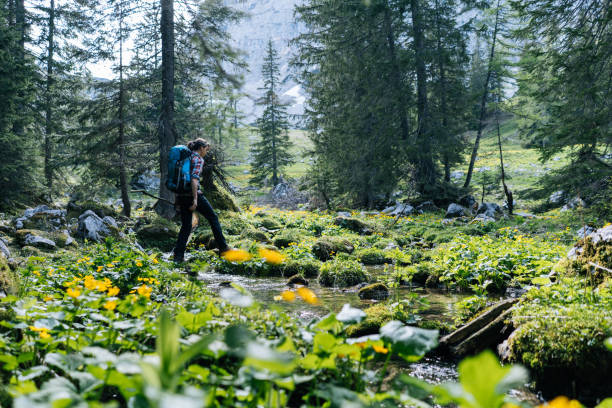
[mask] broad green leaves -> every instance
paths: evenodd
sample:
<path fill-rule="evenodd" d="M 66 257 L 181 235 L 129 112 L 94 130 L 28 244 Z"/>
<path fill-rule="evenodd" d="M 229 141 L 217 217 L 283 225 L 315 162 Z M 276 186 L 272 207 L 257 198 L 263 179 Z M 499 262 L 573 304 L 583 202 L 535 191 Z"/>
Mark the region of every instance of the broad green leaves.
<path fill-rule="evenodd" d="M 382 338 L 385 342 L 390 343 L 393 351 L 409 362 L 419 361 L 426 353 L 436 347 L 438 343 L 438 330 L 428 330 L 407 326 L 398 321 L 392 321 L 380 328 L 380 333 Z"/>

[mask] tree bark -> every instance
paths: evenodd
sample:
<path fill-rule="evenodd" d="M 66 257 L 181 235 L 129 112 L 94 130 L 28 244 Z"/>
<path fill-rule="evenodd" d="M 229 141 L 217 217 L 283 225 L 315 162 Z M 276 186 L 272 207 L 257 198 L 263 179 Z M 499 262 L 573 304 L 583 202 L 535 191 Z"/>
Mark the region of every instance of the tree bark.
<path fill-rule="evenodd" d="M 507 202 L 508 211 L 511 216 L 513 213 L 513 205 L 514 205 L 512 192 L 509 189 L 505 181 L 505 171 L 503 157 L 503 152 L 502 148 L 500 127 L 499 118 L 499 108 L 497 108 L 495 113 L 496 115 L 496 122 L 498 143 L 500 159 L 501 175 L 501 179 L 503 187 Z M 498 104 L 500 102 L 498 99 Z"/>
<path fill-rule="evenodd" d="M 409 128 L 406 108 L 407 104 L 402 83 L 400 68 L 397 60 L 395 39 L 389 7 L 387 3 L 384 9 L 384 22 L 387 39 L 390 61 L 391 61 L 392 89 L 397 94 L 398 106 L 398 113 L 400 121 L 401 139 L 407 142 L 409 135 Z"/>
<path fill-rule="evenodd" d="M 418 125 L 417 140 L 419 149 L 416 166 L 416 181 L 419 192 L 424 193 L 428 187 L 432 186 L 436 183 L 435 170 L 435 164 L 432 156 L 431 135 L 429 119 L 427 89 L 426 78 L 423 24 L 419 0 L 411 0 L 411 7 L 415 54 L 416 69 L 417 77 L 417 99 Z"/>
<path fill-rule="evenodd" d="M 161 20 L 160 25 L 162 44 L 162 97 L 161 112 L 159 124 L 160 158 L 160 172 L 161 176 L 160 191 L 160 197 L 173 201 L 173 194 L 167 188 L 165 184 L 167 177 L 168 154 L 171 147 L 176 144 L 176 133 L 174 121 L 174 33 L 173 0 L 161 0 Z M 156 206 L 156 210 L 162 217 L 171 218 L 175 215 L 175 209 L 165 201 L 159 201 Z"/>
<path fill-rule="evenodd" d="M 51 190 L 52 186 L 53 178 L 51 163 L 51 140 L 53 131 L 52 126 L 53 120 L 52 116 L 53 112 L 52 107 L 52 95 L 53 75 L 54 49 L 55 19 L 55 0 L 50 0 L 49 8 L 48 25 L 47 73 L 46 82 L 45 115 L 44 155 L 44 171 L 47 189 Z"/>
<path fill-rule="evenodd" d="M 469 166 L 465 182 L 463 187 L 468 188 L 470 184 L 476 159 L 483 130 L 486 111 L 486 102 L 488 94 L 489 83 L 491 77 L 493 60 L 495 53 L 496 38 L 497 38 L 499 23 L 500 5 L 500 1 L 498 0 L 497 5 L 496 15 L 491 47 L 486 78 L 482 97 L 478 129 L 476 138 L 472 152 Z"/>
<path fill-rule="evenodd" d="M 22 72 L 25 67 L 25 48 L 26 32 L 25 9 L 24 0 L 15 0 L 15 26 L 19 33 L 19 46 L 16 53 L 19 68 Z M 24 132 L 24 124 L 22 119 L 18 118 L 13 123 L 13 130 L 16 135 L 23 136 Z M 23 112 L 24 107 L 22 101 L 19 101 L 18 111 Z M 19 91 L 20 98 L 24 94 L 20 91 Z"/>
<path fill-rule="evenodd" d="M 125 90 L 123 74 L 123 9 L 121 3 L 120 7 L 119 28 L 119 113 L 119 145 L 120 167 L 120 185 L 123 208 L 122 214 L 127 217 L 131 217 L 131 205 L 128 191 L 126 155 L 125 119 L 124 111 L 125 107 Z"/>
<path fill-rule="evenodd" d="M 444 133 L 445 138 L 448 138 L 447 97 L 446 92 L 446 76 L 442 43 L 440 16 L 439 15 L 439 2 L 436 0 L 435 4 L 436 10 L 437 49 L 437 57 L 440 80 L 440 98 L 442 122 L 442 130 Z M 450 182 L 450 160 L 448 151 L 445 150 L 443 155 L 444 173 L 444 178 L 445 182 Z"/>

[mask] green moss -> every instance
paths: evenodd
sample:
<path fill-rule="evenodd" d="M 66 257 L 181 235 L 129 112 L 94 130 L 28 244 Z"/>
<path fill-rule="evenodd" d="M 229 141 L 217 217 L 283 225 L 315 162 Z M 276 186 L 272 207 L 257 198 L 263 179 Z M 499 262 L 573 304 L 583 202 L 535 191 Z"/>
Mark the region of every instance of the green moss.
<path fill-rule="evenodd" d="M 269 230 L 278 230 L 282 228 L 283 226 L 277 219 L 270 216 L 264 216 L 266 217 L 259 218 L 256 225 L 259 227 L 263 227 Z"/>
<path fill-rule="evenodd" d="M 303 260 L 288 260 L 283 266 L 284 277 L 285 276 L 287 277 L 299 274 L 307 278 L 314 278 L 318 277 L 322 263 L 318 261 L 314 260 L 305 259 Z"/>
<path fill-rule="evenodd" d="M 367 223 L 360 220 L 356 218 L 342 217 L 338 217 L 334 220 L 334 224 L 347 229 L 356 233 L 363 235 L 369 235 L 373 233 L 373 227 Z"/>
<path fill-rule="evenodd" d="M 434 267 L 431 262 L 423 262 L 418 264 L 405 267 L 396 268 L 395 271 L 396 280 L 402 283 L 411 283 L 419 285 L 425 285 L 428 278 L 431 274 Z"/>
<path fill-rule="evenodd" d="M 383 250 L 390 246 L 395 244 L 395 242 L 393 239 L 385 238 L 381 238 L 381 239 L 376 241 L 372 246 L 375 248 L 379 249 L 383 249 Z"/>
<path fill-rule="evenodd" d="M 361 323 L 352 325 L 346 328 L 346 334 L 350 337 L 358 337 L 371 334 L 376 334 L 382 326 L 393 319 L 393 314 L 386 304 L 381 303 L 372 306 L 364 310 L 366 317 Z"/>
<path fill-rule="evenodd" d="M 313 245 L 312 249 L 313 253 L 318 259 L 322 261 L 326 261 L 333 258 L 337 253 L 341 252 L 350 254 L 354 251 L 354 247 L 351 242 L 344 238 L 340 237 L 324 237 L 319 240 Z"/>
<path fill-rule="evenodd" d="M 363 264 L 368 265 L 379 265 L 391 263 L 392 259 L 386 255 L 385 251 L 375 248 L 366 248 L 356 252 L 355 255 Z"/>
<path fill-rule="evenodd" d="M 252 224 L 248 221 L 240 216 L 236 216 L 232 217 L 227 217 L 221 220 L 222 228 L 225 234 L 232 235 L 240 235 L 245 229 L 252 228 Z M 205 220 L 202 222 L 207 223 Z"/>
<path fill-rule="evenodd" d="M 382 283 L 373 283 L 375 284 L 368 285 L 362 288 L 358 292 L 358 294 L 361 299 L 369 299 L 382 300 L 388 298 L 389 294 L 389 290 L 387 286 Z"/>
<path fill-rule="evenodd" d="M 612 270 L 612 243 L 602 240 L 597 243 L 593 243 L 592 238 L 588 237 L 578 242 L 578 245 L 583 249 L 574 261 L 570 261 L 565 265 L 568 272 L 586 276 L 593 280 L 594 283 L 600 283 L 607 278 L 612 278 L 612 273 L 600 268 L 594 268 L 592 264 L 598 265 L 609 270 Z"/>
<path fill-rule="evenodd" d="M 82 202 L 72 203 L 69 205 L 68 216 L 70 218 L 77 218 L 86 211 L 90 210 L 92 211 L 101 218 L 108 216 L 115 217 L 117 216 L 117 212 L 110 206 L 91 200 L 87 200 Z"/>
<path fill-rule="evenodd" d="M 153 216 L 148 223 L 138 228 L 136 234 L 141 244 L 146 247 L 152 247 L 157 248 L 163 251 L 171 251 L 175 244 L 178 236 L 178 226 L 173 222 L 158 216 Z"/>
<path fill-rule="evenodd" d="M 366 269 L 359 262 L 352 260 L 333 260 L 323 264 L 320 271 L 319 280 L 320 284 L 324 286 L 343 287 L 353 286 L 363 282 L 367 281 Z"/>
<path fill-rule="evenodd" d="M 8 294 L 13 294 L 17 293 L 18 287 L 18 283 L 17 278 L 15 274 L 11 269 L 4 255 L 0 254 L 0 290 Z"/>
<path fill-rule="evenodd" d="M 240 236 L 244 239 L 244 238 L 254 240 L 260 242 L 269 242 L 269 236 L 264 232 L 251 227 L 251 228 L 247 229 L 242 232 Z"/>
<path fill-rule="evenodd" d="M 304 234 L 303 234 L 302 230 L 296 229 L 285 229 L 280 232 L 274 239 L 274 245 L 279 248 L 283 248 L 288 247 L 290 243 L 297 243 L 301 242 L 304 238 Z"/>
<path fill-rule="evenodd" d="M 223 188 L 215 184 L 214 187 L 204 189 L 203 193 L 215 211 L 227 210 L 230 211 L 239 212 L 240 209 L 229 192 Z"/>

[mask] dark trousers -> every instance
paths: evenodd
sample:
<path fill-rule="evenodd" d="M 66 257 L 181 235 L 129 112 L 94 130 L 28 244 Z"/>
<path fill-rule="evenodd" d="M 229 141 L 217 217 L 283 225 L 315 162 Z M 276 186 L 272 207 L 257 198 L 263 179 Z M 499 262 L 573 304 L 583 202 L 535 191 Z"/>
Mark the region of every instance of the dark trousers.
<path fill-rule="evenodd" d="M 188 239 L 192 229 L 192 212 L 188 210 L 192 203 L 192 197 L 177 197 L 182 225 L 179 234 L 174 253 L 175 259 L 183 259 Z M 204 197 L 202 193 L 198 193 L 198 197 L 196 211 L 203 215 L 210 224 L 217 246 L 221 251 L 228 248 L 217 216 L 208 200 Z"/>

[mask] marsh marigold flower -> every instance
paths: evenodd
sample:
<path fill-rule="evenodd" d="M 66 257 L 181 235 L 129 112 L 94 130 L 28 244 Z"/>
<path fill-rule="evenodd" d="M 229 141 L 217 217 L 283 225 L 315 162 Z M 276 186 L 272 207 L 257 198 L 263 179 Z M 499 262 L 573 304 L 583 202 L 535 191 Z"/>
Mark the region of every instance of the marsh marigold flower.
<path fill-rule="evenodd" d="M 252 257 L 252 255 L 246 251 L 242 250 L 235 249 L 231 249 L 222 253 L 221 257 L 227 261 L 232 262 L 242 262 L 250 260 Z"/>
<path fill-rule="evenodd" d="M 137 290 L 137 293 L 142 296 L 149 298 L 153 289 L 144 284 L 140 286 L 139 286 Z"/>
<path fill-rule="evenodd" d="M 387 354 L 389 350 L 387 348 L 380 346 L 376 345 L 372 345 L 373 348 L 376 353 L 385 354 Z"/>
<path fill-rule="evenodd" d="M 117 302 L 116 301 L 112 301 L 108 300 L 103 306 L 106 310 L 112 311 L 116 308 L 117 304 Z"/>
<path fill-rule="evenodd" d="M 259 248 L 258 250 L 259 256 L 263 258 L 268 263 L 277 265 L 283 263 L 285 259 L 285 255 L 282 254 L 276 251 L 263 248 Z"/>
<path fill-rule="evenodd" d="M 115 295 L 119 294 L 120 290 L 119 288 L 114 286 L 114 287 L 109 288 L 107 293 L 109 297 L 110 296 L 117 296 Z"/>
<path fill-rule="evenodd" d="M 299 296 L 305 301 L 310 304 L 315 305 L 319 304 L 319 301 L 316 295 L 313 291 L 309 289 L 304 287 L 299 287 L 296 291 Z"/>
<path fill-rule="evenodd" d="M 70 297 L 77 298 L 81 295 L 81 290 L 77 287 L 73 289 L 74 288 L 69 287 L 67 290 L 67 293 Z"/>
<path fill-rule="evenodd" d="M 583 408 L 582 404 L 576 400 L 571 400 L 564 396 L 559 396 L 545 404 L 537 406 L 540 408 Z"/>
<path fill-rule="evenodd" d="M 282 300 L 289 302 L 293 302 L 295 300 L 296 296 L 295 292 L 288 290 L 286 290 L 282 292 L 280 296 Z"/>

